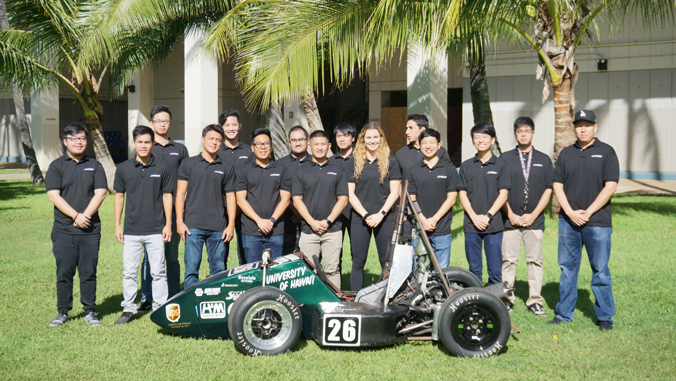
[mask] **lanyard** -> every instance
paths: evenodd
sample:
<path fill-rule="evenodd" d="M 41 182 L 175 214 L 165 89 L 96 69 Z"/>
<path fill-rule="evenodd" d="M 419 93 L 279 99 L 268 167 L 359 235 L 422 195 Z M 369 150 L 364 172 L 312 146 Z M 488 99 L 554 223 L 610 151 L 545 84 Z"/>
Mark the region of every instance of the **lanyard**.
<path fill-rule="evenodd" d="M 534 155 L 534 148 L 531 148 L 528 159 L 527 164 L 524 157 L 524 153 L 519 149 L 517 148 L 519 155 L 522 171 L 525 179 L 524 190 L 524 202 L 522 208 L 524 213 L 526 211 L 529 199 L 529 181 L 528 183 L 531 167 L 532 159 Z"/>

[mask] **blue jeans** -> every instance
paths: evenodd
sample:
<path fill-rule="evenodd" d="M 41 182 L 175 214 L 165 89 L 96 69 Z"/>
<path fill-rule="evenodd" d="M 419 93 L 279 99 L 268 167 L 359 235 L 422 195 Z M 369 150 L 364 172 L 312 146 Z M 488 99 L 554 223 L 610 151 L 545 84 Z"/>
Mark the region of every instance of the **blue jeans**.
<path fill-rule="evenodd" d="M 271 249 L 272 253 L 272 259 L 277 258 L 282 256 L 284 240 L 284 234 L 278 234 L 280 235 L 264 236 L 242 235 L 243 239 L 243 245 L 247 263 L 257 262 L 262 260 L 262 255 L 265 249 Z"/>
<path fill-rule="evenodd" d="M 176 219 L 176 215 L 173 213 L 172 233 L 172 237 L 171 241 L 164 244 L 164 250 L 166 265 L 165 264 L 168 287 L 168 298 L 172 297 L 180 291 L 180 263 L 178 258 L 179 254 L 179 249 L 180 237 L 177 232 Z M 152 278 L 146 250 L 144 246 L 144 256 L 142 261 L 141 276 L 141 302 L 153 300 L 152 291 Z"/>
<path fill-rule="evenodd" d="M 559 218 L 559 227 L 558 260 L 561 271 L 560 283 L 559 287 L 560 298 L 555 310 L 557 318 L 566 321 L 572 321 L 574 317 L 574 311 L 577 299 L 577 286 L 583 245 L 586 249 L 592 271 L 591 288 L 595 298 L 594 309 L 599 322 L 607 321 L 612 323 L 616 311 L 612 288 L 611 276 L 608 266 L 611 248 L 611 241 L 612 227 L 582 226 L 577 226 L 565 218 Z"/>
<path fill-rule="evenodd" d="M 473 273 L 480 280 L 482 280 L 483 265 L 482 258 L 482 241 L 484 247 L 489 278 L 488 284 L 490 285 L 502 282 L 502 241 L 503 231 L 496 233 L 465 233 L 465 243 L 466 257 L 469 264 L 469 271 Z"/>
<path fill-rule="evenodd" d="M 211 276 L 225 270 L 225 264 L 227 260 L 229 249 L 229 245 L 225 245 L 221 238 L 223 233 L 222 231 L 214 231 L 189 228 L 191 235 L 185 234 L 185 250 L 184 257 L 185 267 L 184 288 L 188 288 L 199 281 L 199 270 L 202 258 L 202 253 L 205 242 L 207 251 L 209 267 Z"/>
<path fill-rule="evenodd" d="M 438 236 L 432 236 L 428 237 L 435 254 L 439 263 L 441 269 L 445 268 L 449 266 L 450 258 L 450 252 L 451 246 L 452 234 L 448 233 L 450 234 Z M 418 241 L 417 235 L 412 241 L 412 245 L 415 249 Z"/>

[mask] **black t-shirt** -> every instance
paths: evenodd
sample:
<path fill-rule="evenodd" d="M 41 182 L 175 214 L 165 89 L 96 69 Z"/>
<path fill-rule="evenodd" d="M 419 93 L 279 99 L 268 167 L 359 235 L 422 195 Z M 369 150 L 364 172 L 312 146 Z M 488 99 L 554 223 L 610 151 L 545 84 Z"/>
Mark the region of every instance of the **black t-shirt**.
<path fill-rule="evenodd" d="M 520 216 L 527 213 L 532 213 L 537 206 L 543 194 L 546 189 L 552 189 L 552 184 L 554 169 L 550 158 L 545 154 L 533 148 L 529 153 L 524 153 L 525 165 L 528 164 L 530 154 L 534 155 L 531 161 L 531 169 L 529 174 L 528 189 L 528 203 L 525 210 L 523 208 L 525 196 L 524 192 L 525 186 L 525 178 L 523 172 L 519 155 L 518 148 L 503 153 L 500 158 L 506 162 L 511 184 L 511 188 L 508 195 L 508 202 L 510 207 L 515 214 Z M 545 230 L 544 215 L 541 213 L 535 220 L 532 225 L 524 229 L 539 230 Z M 503 218 L 506 230 L 514 228 L 510 222 L 506 213 L 503 213 Z"/>
<path fill-rule="evenodd" d="M 303 196 L 303 202 L 307 208 L 311 216 L 316 220 L 324 220 L 328 218 L 337 202 L 337 196 L 348 196 L 347 181 L 346 176 L 341 166 L 335 165 L 329 158 L 323 166 L 313 161 L 308 162 L 301 166 L 294 177 L 292 190 L 292 196 Z M 340 219 L 336 219 L 326 232 L 333 232 L 340 231 L 342 227 Z M 303 233 L 314 234 L 314 232 L 307 222 L 303 219 L 301 227 Z"/>
<path fill-rule="evenodd" d="M 379 213 L 390 193 L 390 181 L 401 180 L 402 178 L 398 163 L 394 157 L 390 155 L 389 160 L 388 174 L 382 183 L 380 183 L 380 169 L 377 159 L 372 162 L 366 160 L 359 178 L 355 178 L 355 167 L 353 164 L 345 168 L 348 176 L 348 183 L 355 183 L 355 194 L 368 214 Z M 360 219 L 360 216 L 355 217 Z"/>
<path fill-rule="evenodd" d="M 585 149 L 581 148 L 578 142 L 562 150 L 557 161 L 554 177 L 554 182 L 563 184 L 566 196 L 570 205 L 573 210 L 585 210 L 592 204 L 604 187 L 606 182 L 619 182 L 619 161 L 613 148 L 596 138 L 592 145 Z M 590 217 L 587 226 L 612 227 L 611 204 L 609 200 L 603 207 Z M 568 218 L 562 208 L 560 218 Z"/>
<path fill-rule="evenodd" d="M 182 161 L 189 157 L 188 149 L 183 144 L 176 142 L 170 138 L 166 145 L 162 145 L 156 141 L 153 146 L 152 153 L 158 160 L 162 160 L 170 169 L 175 178 L 177 178 L 180 165 L 181 165 Z M 172 194 L 175 205 L 176 193 L 175 190 Z"/>
<path fill-rule="evenodd" d="M 238 168 L 240 168 L 249 162 L 255 159 L 250 145 L 247 145 L 240 141 L 234 148 L 227 147 L 225 143 L 223 143 L 219 152 L 219 156 L 223 159 L 223 161 L 232 167 L 234 171 L 236 176 Z"/>
<path fill-rule="evenodd" d="M 401 148 L 396 152 L 395 156 L 399 164 L 403 180 L 408 178 L 408 169 L 424 160 L 424 156 L 420 149 L 416 148 L 413 143 L 410 143 Z M 440 147 L 437 153 L 437 157 L 441 160 L 450 163 L 451 161 L 448 152 L 444 147 Z"/>
<path fill-rule="evenodd" d="M 345 177 L 347 180 L 347 175 L 346 168 L 354 165 L 354 159 L 352 153 L 346 157 L 342 157 L 339 152 L 330 158 L 333 164 L 341 167 L 341 171 L 345 172 Z M 349 202 L 343 210 L 342 214 L 345 218 L 349 219 L 352 208 Z"/>
<path fill-rule="evenodd" d="M 193 228 L 212 231 L 223 231 L 227 226 L 228 221 L 224 199 L 224 195 L 235 191 L 235 175 L 231 166 L 225 162 L 219 155 L 212 162 L 208 162 L 201 153 L 183 161 L 179 169 L 178 180 L 187 181 L 188 185 L 184 207 L 184 222 L 189 229 Z"/>
<path fill-rule="evenodd" d="M 94 189 L 107 189 L 107 177 L 101 164 L 93 158 L 85 156 L 77 162 L 65 154 L 51 163 L 45 177 L 46 191 L 58 190 L 62 198 L 74 209 L 80 213 L 84 212 L 94 196 Z M 73 225 L 73 219 L 63 213 L 55 206 L 53 230 L 62 233 L 79 235 L 100 233 L 101 223 L 98 211 L 91 216 L 90 227 L 86 229 L 79 229 Z"/>
<path fill-rule="evenodd" d="M 255 160 L 252 161 L 238 170 L 236 186 L 236 191 L 247 191 L 247 200 L 258 216 L 264 219 L 269 219 L 272 215 L 281 200 L 280 191 L 286 191 L 290 193 L 292 189 L 292 180 L 286 168 L 274 161 L 270 161 L 269 165 L 264 168 L 257 164 Z M 263 236 L 254 220 L 242 213 L 242 234 L 254 236 Z M 281 219 L 276 222 L 270 235 L 275 235 L 284 234 L 284 221 Z"/>
<path fill-rule="evenodd" d="M 456 168 L 453 164 L 440 159 L 431 169 L 423 161 L 419 166 L 417 165 L 409 168 L 408 174 L 409 184 L 409 194 L 417 196 L 417 201 L 424 216 L 429 218 L 435 215 L 447 198 L 447 193 L 457 191 L 460 184 L 460 179 Z M 434 231 L 427 234 L 430 236 L 438 236 L 450 234 L 450 230 L 453 216 L 452 210 L 449 210 L 447 214 L 440 219 Z"/>
<path fill-rule="evenodd" d="M 496 200 L 501 189 L 510 189 L 511 186 L 509 174 L 504 160 L 493 155 L 486 163 L 482 163 L 476 155 L 462 163 L 459 173 L 461 181 L 461 185 L 457 189 L 466 191 L 474 212 L 479 215 L 485 215 Z M 501 208 L 494 216 L 486 230 L 482 231 L 478 230 L 472 222 L 467 212 L 465 212 L 464 225 L 464 233 L 495 233 L 504 231 L 504 225 Z"/>
<path fill-rule="evenodd" d="M 292 180 L 296 173 L 298 169 L 302 164 L 312 160 L 312 154 L 307 154 L 303 160 L 299 160 L 291 153 L 283 157 L 276 161 L 277 165 L 281 165 L 285 167 L 290 176 Z M 291 219 L 295 215 L 289 206 L 285 212 L 283 218 L 285 224 L 294 225 L 298 226 L 301 224 L 294 224 Z"/>
<path fill-rule="evenodd" d="M 143 165 L 135 157 L 120 164 L 117 169 L 114 184 L 114 190 L 119 193 L 126 193 L 124 227 L 124 235 L 144 235 L 161 234 L 166 222 L 163 204 L 163 194 L 175 192 L 177 181 L 166 164 L 160 160 L 156 160 L 153 154 L 147 165 Z"/>

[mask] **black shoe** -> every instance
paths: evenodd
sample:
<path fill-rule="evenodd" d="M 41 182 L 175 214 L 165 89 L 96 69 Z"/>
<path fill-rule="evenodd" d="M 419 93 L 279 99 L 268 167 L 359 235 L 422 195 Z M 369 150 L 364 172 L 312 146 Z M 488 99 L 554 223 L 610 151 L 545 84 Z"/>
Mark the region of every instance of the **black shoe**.
<path fill-rule="evenodd" d="M 134 315 L 134 313 L 130 312 L 123 312 L 121 316 L 113 323 L 116 324 L 126 324 L 131 321 Z"/>
<path fill-rule="evenodd" d="M 88 312 L 83 319 L 86 322 L 90 324 L 90 326 L 94 327 L 95 326 L 101 326 L 102 324 L 97 317 L 94 312 Z"/>
<path fill-rule="evenodd" d="M 50 322 L 49 326 L 55 327 L 63 325 L 68 319 L 68 318 L 67 314 L 65 314 L 59 313 L 56 318 L 52 321 Z"/>
<path fill-rule="evenodd" d="M 613 322 L 607 321 L 602 321 L 598 323 L 600 332 L 601 331 L 609 331 L 613 329 Z"/>
<path fill-rule="evenodd" d="M 151 310 L 152 308 L 152 301 L 144 300 L 146 301 L 143 301 L 138 305 L 137 312 L 147 312 Z"/>
<path fill-rule="evenodd" d="M 546 313 L 541 304 L 540 304 L 537 303 L 530 306 L 529 307 L 529 311 L 535 315 L 538 316 L 546 316 Z"/>
<path fill-rule="evenodd" d="M 548 324 L 553 325 L 558 325 L 566 322 L 556 317 L 555 318 L 548 322 Z"/>

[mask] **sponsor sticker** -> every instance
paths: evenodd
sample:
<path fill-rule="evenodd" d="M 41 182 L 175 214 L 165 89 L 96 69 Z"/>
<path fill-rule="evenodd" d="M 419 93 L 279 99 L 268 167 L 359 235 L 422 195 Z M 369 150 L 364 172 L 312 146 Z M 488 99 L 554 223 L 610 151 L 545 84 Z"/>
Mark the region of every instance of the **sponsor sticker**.
<path fill-rule="evenodd" d="M 244 291 L 232 291 L 228 292 L 228 297 L 227 295 L 226 300 L 231 300 L 235 301 L 240 295 L 244 293 Z"/>
<path fill-rule="evenodd" d="M 200 302 L 200 317 L 203 319 L 221 319 L 226 317 L 226 309 L 224 301 L 217 301 L 213 302 Z"/>
<path fill-rule="evenodd" d="M 214 288 L 205 288 L 204 291 L 205 294 L 210 296 L 219 295 L 221 291 L 222 290 L 218 287 Z"/>
<path fill-rule="evenodd" d="M 168 304 L 165 309 L 167 318 L 170 322 L 175 323 L 180 319 L 181 313 L 180 309 L 180 305 L 175 303 L 171 303 L 173 304 Z"/>
<path fill-rule="evenodd" d="M 204 292 L 201 288 L 197 288 L 195 291 L 195 295 L 198 297 L 201 297 L 202 296 Z"/>
<path fill-rule="evenodd" d="M 240 275 L 239 274 L 238 278 L 240 282 L 245 283 L 252 283 L 256 280 L 256 276 L 252 275 L 246 275 L 248 276 Z"/>

